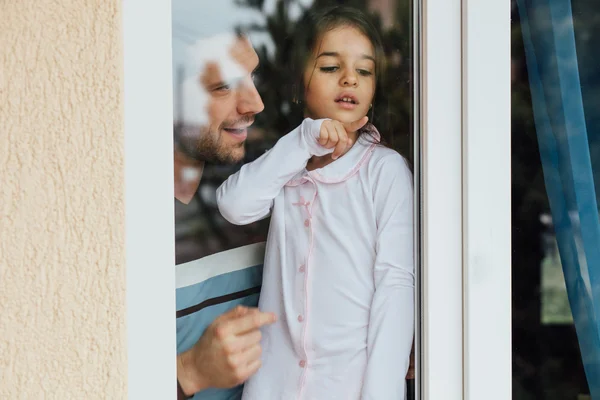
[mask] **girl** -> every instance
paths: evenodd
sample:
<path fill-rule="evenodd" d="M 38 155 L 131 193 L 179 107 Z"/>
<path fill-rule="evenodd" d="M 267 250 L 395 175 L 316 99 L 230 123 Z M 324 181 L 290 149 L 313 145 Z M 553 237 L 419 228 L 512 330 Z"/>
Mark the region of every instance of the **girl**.
<path fill-rule="evenodd" d="M 262 331 L 262 368 L 246 383 L 243 398 L 252 400 L 325 399 L 404 399 L 406 374 L 413 336 L 413 204 L 412 177 L 405 161 L 398 153 L 379 144 L 379 133 L 366 116 L 372 106 L 377 79 L 381 74 L 382 45 L 376 31 L 361 13 L 353 9 L 336 7 L 317 14 L 312 14 L 298 24 L 301 34 L 294 39 L 294 45 L 309 50 L 302 63 L 301 80 L 296 95 L 296 104 L 301 97 L 305 119 L 297 128 L 280 139 L 272 149 L 228 179 L 217 191 L 219 209 L 225 218 L 236 224 L 246 224 L 271 216 L 259 308 L 277 313 L 279 321 Z"/>

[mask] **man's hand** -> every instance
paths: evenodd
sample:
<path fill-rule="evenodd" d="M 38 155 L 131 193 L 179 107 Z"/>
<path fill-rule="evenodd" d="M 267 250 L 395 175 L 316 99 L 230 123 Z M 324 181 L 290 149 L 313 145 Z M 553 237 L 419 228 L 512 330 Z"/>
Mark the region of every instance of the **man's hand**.
<path fill-rule="evenodd" d="M 321 126 L 320 135 L 318 141 L 320 145 L 326 148 L 335 148 L 332 154 L 332 158 L 335 160 L 339 157 L 352 146 L 352 141 L 347 134 L 355 132 L 364 126 L 368 122 L 368 117 L 366 116 L 359 120 L 349 123 L 344 123 L 334 120 L 324 120 Z"/>
<path fill-rule="evenodd" d="M 191 395 L 197 392 L 211 387 L 218 388 L 231 388 L 244 382 L 258 370 L 261 365 L 260 327 L 275 322 L 275 314 L 261 312 L 257 309 L 239 306 L 218 317 L 206 330 L 200 339 L 191 349 L 177 356 L 177 374 L 180 385 L 186 395 Z"/>

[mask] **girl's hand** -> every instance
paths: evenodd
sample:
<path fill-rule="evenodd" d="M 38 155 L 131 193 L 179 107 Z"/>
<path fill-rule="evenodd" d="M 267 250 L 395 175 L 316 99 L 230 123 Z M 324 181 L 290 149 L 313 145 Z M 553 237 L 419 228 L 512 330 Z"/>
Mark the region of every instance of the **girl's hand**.
<path fill-rule="evenodd" d="M 323 121 L 320 131 L 320 136 L 318 140 L 319 144 L 324 147 L 329 149 L 335 147 L 331 157 L 335 160 L 340 156 L 348 149 L 352 146 L 352 141 L 347 134 L 355 132 L 364 126 L 368 122 L 368 117 L 366 116 L 358 120 L 350 123 L 344 123 L 334 120 L 327 120 Z"/>

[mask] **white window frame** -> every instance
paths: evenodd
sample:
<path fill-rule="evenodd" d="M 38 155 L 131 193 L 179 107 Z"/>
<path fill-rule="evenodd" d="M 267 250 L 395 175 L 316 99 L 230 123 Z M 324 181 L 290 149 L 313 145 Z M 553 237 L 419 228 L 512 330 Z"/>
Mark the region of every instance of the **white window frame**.
<path fill-rule="evenodd" d="M 463 33 L 463 242 L 464 342 L 464 398 L 471 400 L 485 399 L 496 400 L 510 399 L 512 395 L 511 286 L 511 30 L 511 9 L 509 0 L 462 0 Z"/>
<path fill-rule="evenodd" d="M 512 394 L 511 355 L 511 159 L 510 8 L 510 0 L 423 0 L 421 7 L 421 138 L 421 227 L 423 272 L 421 278 L 422 301 L 420 357 L 422 399 L 480 399 L 501 400 L 510 399 Z"/>
<path fill-rule="evenodd" d="M 421 288 L 421 324 L 420 362 L 419 369 L 421 398 L 429 400 L 446 399 L 461 399 L 463 394 L 462 251 L 462 154 L 461 147 L 462 127 L 461 62 L 461 0 L 423 0 L 420 6 L 421 16 L 420 41 L 421 45 L 420 74 L 421 135 L 420 139 L 421 153 L 420 161 L 421 175 L 421 255 L 422 263 Z"/>
<path fill-rule="evenodd" d="M 421 289 L 416 291 L 420 301 L 417 349 L 417 399 L 509 399 L 511 393 L 510 250 L 510 5 L 508 0 L 422 0 L 415 2 L 415 21 L 419 23 L 419 53 L 414 76 L 419 90 L 416 125 L 421 132 L 416 164 L 420 211 L 418 229 L 421 239 L 417 248 L 422 267 L 418 274 Z M 176 354 L 173 181 L 171 34 L 171 2 L 123 1 L 126 214 L 128 369 L 128 398 L 175 398 Z"/>
<path fill-rule="evenodd" d="M 174 208 L 173 123 L 172 108 L 171 1 L 124 0 L 122 4 L 123 20 L 125 165 L 127 317 L 128 357 L 128 399 L 176 399 L 176 358 Z"/>

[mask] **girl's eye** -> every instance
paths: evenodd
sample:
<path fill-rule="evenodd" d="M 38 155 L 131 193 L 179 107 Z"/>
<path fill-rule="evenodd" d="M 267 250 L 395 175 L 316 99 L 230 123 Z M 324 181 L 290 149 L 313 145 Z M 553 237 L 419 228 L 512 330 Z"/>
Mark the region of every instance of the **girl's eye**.
<path fill-rule="evenodd" d="M 360 75 L 365 76 L 371 76 L 372 74 L 372 72 L 368 70 L 365 70 L 359 69 L 358 72 Z"/>
<path fill-rule="evenodd" d="M 321 67 L 320 69 L 322 72 L 329 73 L 337 71 L 340 68 L 336 66 L 331 66 L 329 67 Z"/>

